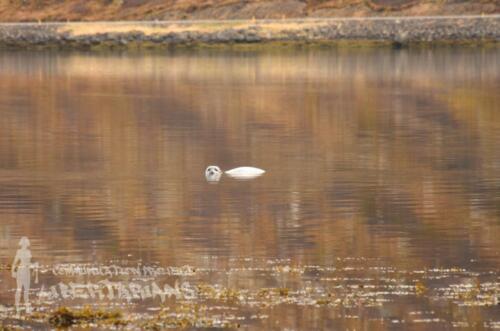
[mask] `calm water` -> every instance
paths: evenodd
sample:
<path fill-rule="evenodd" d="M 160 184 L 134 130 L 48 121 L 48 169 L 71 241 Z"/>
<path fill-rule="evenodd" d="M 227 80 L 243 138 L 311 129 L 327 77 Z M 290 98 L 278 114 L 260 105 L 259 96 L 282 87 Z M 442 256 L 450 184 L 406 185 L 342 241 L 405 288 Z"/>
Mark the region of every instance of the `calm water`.
<path fill-rule="evenodd" d="M 328 304 L 307 305 L 302 302 L 283 302 L 271 307 L 237 306 L 232 313 L 242 313 L 241 329 L 394 329 L 403 322 L 410 329 L 492 328 L 500 326 L 500 307 L 494 298 L 484 305 L 480 295 L 500 295 L 500 49 L 482 49 L 307 51 L 258 53 L 190 52 L 144 55 L 96 54 L 0 53 L 0 264 L 12 263 L 21 235 L 30 238 L 33 260 L 48 268 L 39 281 L 49 287 L 58 282 L 50 268 L 61 263 L 108 265 L 112 263 L 192 267 L 202 271 L 179 277 L 192 283 L 220 284 L 235 289 L 256 290 L 269 287 L 288 287 L 291 291 L 311 288 L 346 299 L 354 286 L 376 286 L 376 305 L 357 300 L 352 306 Z M 203 171 L 211 163 L 227 169 L 248 164 L 268 170 L 264 176 L 251 181 L 239 181 L 225 177 L 217 184 L 208 184 Z M 15 281 L 4 267 L 0 280 L 0 305 L 9 310 L 14 304 Z M 447 297 L 442 291 L 472 284 L 480 293 Z M 409 285 L 410 294 L 388 293 L 385 283 Z M 122 306 L 131 311 L 157 305 L 140 301 Z M 284 281 L 290 267 L 300 270 Z M 429 277 L 430 268 L 441 276 Z M 33 285 L 35 297 L 40 285 Z"/>

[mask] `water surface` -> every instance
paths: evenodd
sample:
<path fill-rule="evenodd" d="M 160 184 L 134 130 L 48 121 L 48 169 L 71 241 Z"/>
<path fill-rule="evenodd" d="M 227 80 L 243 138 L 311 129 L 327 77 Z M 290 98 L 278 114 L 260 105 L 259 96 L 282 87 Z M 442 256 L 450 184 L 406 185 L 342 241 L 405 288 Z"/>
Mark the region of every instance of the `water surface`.
<path fill-rule="evenodd" d="M 109 54 L 0 52 L 0 263 L 11 263 L 21 236 L 30 237 L 33 259 L 48 268 L 61 263 L 108 265 L 113 261 L 198 268 L 207 271 L 187 280 L 254 291 L 266 287 L 300 289 L 313 286 L 340 298 L 336 285 L 350 293 L 351 286 L 380 284 L 398 274 L 396 283 L 411 286 L 409 296 L 395 293 L 374 305 L 357 302 L 353 311 L 343 305 L 280 303 L 269 311 L 251 312 L 264 317 L 251 319 L 243 307 L 242 329 L 272 328 L 298 330 L 348 328 L 389 329 L 399 322 L 425 328 L 500 327 L 499 307 L 495 299 L 477 305 L 483 285 L 493 297 L 499 292 L 500 232 L 500 53 L 499 49 L 372 50 L 319 50 L 256 52 L 187 51 L 162 54 Z M 211 163 L 227 169 L 248 164 L 268 170 L 264 176 L 251 181 L 239 181 L 225 177 L 217 184 L 208 184 L 203 171 Z M 457 284 L 476 284 L 480 290 L 466 307 L 464 298 L 441 295 L 441 290 Z M 0 281 L 0 305 L 13 306 L 15 282 L 5 270 Z M 281 272 L 290 267 L 301 269 L 294 281 L 283 281 Z M 419 296 L 419 281 L 430 290 Z M 443 277 L 425 277 L 433 269 Z M 47 272 L 46 284 L 54 274 Z M 146 306 L 137 302 L 134 309 Z"/>

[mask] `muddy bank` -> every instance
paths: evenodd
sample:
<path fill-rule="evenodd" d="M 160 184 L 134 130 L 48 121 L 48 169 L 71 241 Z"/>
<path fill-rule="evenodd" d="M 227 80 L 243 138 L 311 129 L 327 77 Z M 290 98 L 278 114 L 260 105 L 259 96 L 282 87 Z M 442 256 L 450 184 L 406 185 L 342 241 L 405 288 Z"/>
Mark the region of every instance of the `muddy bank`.
<path fill-rule="evenodd" d="M 112 48 L 159 48 L 179 45 L 262 44 L 277 42 L 298 43 L 376 42 L 393 44 L 450 43 L 484 42 L 488 43 L 500 41 L 500 14 L 491 16 L 445 17 L 384 18 L 356 19 L 352 18 L 336 19 L 314 19 L 213 21 L 125 22 L 33 23 L 8 23 L 0 24 L 0 47 L 7 48 L 70 48 L 89 49 Z"/>

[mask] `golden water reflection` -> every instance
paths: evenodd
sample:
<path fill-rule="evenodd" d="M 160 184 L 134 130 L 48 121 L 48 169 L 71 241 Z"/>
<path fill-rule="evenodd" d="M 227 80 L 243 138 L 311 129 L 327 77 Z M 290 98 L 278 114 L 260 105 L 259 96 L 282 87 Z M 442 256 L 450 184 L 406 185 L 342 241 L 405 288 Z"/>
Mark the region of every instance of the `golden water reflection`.
<path fill-rule="evenodd" d="M 334 265 L 338 258 L 378 258 L 395 268 L 410 269 L 458 266 L 473 270 L 497 270 L 500 265 L 500 127 L 500 54 L 498 49 L 441 49 L 433 50 L 327 50 L 284 52 L 180 52 L 164 54 L 108 55 L 44 53 L 0 53 L 0 262 L 9 264 L 21 236 L 29 236 L 33 255 L 42 264 L 108 261 L 114 259 L 140 260 L 163 265 L 192 265 L 206 268 L 216 256 L 218 268 L 231 267 L 231 258 L 288 259 L 292 265 Z M 213 163 L 225 169 L 248 164 L 268 170 L 265 175 L 255 181 L 241 182 L 225 178 L 216 185 L 206 183 L 203 169 Z M 306 312 L 296 327 L 303 330 L 313 322 Z M 10 297 L 4 282 L 1 300 Z"/>

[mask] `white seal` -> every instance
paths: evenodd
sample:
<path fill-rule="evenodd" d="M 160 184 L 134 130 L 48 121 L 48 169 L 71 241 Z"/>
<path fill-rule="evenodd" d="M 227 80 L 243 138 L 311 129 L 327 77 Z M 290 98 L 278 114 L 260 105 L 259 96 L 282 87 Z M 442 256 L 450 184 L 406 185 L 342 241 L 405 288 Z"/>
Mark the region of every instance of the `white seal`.
<path fill-rule="evenodd" d="M 240 179 L 250 179 L 258 177 L 265 173 L 265 170 L 258 168 L 254 167 L 244 166 L 245 167 L 240 167 L 225 171 L 225 174 L 233 178 Z M 207 167 L 205 172 L 205 176 L 208 181 L 219 181 L 221 177 L 222 173 L 221 169 L 217 166 L 212 165 Z"/>

